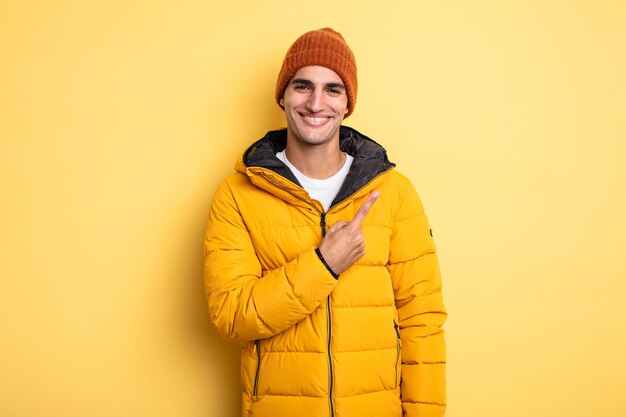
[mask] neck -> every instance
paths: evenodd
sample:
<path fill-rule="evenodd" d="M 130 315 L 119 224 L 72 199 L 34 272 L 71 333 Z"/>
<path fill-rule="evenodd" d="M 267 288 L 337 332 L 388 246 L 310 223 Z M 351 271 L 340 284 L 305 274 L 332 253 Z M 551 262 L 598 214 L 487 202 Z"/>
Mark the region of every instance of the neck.
<path fill-rule="evenodd" d="M 288 142 L 285 151 L 287 158 L 301 173 L 310 178 L 317 179 L 326 179 L 337 173 L 345 163 L 345 156 L 338 147 L 338 142 L 332 141 L 327 144 L 321 145 L 308 145 L 296 142 Z"/>

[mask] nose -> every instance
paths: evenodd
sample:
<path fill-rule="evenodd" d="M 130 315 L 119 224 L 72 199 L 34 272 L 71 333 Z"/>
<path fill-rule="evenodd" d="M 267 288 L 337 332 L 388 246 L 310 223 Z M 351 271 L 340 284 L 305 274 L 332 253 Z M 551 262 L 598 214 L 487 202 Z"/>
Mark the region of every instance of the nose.
<path fill-rule="evenodd" d="M 321 110 L 322 106 L 322 99 L 323 99 L 321 91 L 317 89 L 313 89 L 310 94 L 306 103 L 307 110 L 308 110 L 312 112 L 317 112 Z"/>

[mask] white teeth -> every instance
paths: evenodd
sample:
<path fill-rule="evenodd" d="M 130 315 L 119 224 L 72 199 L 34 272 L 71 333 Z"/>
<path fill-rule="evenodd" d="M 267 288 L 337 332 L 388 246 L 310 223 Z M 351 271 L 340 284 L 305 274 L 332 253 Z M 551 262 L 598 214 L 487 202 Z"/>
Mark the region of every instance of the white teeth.
<path fill-rule="evenodd" d="M 306 119 L 312 121 L 316 123 L 320 123 L 324 121 L 327 118 L 311 117 L 305 116 Z"/>

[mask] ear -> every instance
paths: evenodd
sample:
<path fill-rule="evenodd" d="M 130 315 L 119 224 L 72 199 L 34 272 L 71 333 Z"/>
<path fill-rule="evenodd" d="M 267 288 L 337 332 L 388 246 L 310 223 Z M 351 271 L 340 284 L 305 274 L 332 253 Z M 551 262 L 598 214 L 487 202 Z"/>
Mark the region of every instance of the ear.
<path fill-rule="evenodd" d="M 283 108 L 284 106 L 284 96 L 285 95 L 281 96 L 279 103 Z"/>

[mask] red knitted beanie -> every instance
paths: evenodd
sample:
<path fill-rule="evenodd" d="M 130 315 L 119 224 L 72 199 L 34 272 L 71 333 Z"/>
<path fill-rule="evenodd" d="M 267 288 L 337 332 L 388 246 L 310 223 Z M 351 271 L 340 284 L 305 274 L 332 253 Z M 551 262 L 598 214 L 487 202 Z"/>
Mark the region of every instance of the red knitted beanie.
<path fill-rule="evenodd" d="M 287 52 L 278 76 L 275 94 L 277 103 L 284 109 L 280 102 L 287 85 L 295 73 L 301 68 L 307 66 L 321 66 L 331 69 L 340 76 L 345 86 L 348 99 L 348 111 L 345 117 L 349 116 L 352 112 L 356 103 L 357 91 L 357 77 L 356 62 L 353 54 L 341 34 L 330 28 L 325 28 L 308 32 L 298 38 L 291 46 Z"/>

